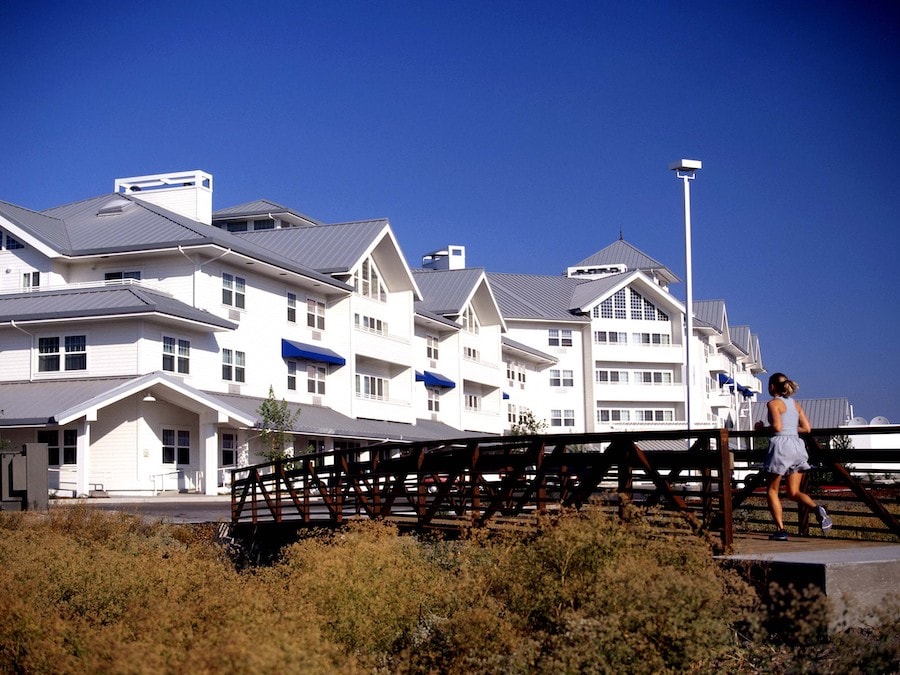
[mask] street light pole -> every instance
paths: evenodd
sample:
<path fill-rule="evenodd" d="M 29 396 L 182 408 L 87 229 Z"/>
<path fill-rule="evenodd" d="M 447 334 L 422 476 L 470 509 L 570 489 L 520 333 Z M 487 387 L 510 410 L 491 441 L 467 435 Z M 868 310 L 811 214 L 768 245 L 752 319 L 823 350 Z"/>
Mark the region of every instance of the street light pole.
<path fill-rule="evenodd" d="M 685 354 L 685 412 L 687 428 L 689 431 L 692 425 L 691 404 L 691 388 L 693 377 L 691 353 L 691 344 L 693 333 L 693 298 L 692 275 L 691 238 L 690 180 L 694 180 L 696 170 L 702 169 L 702 163 L 698 160 L 683 159 L 670 164 L 669 169 L 676 171 L 676 176 L 683 181 L 684 195 L 685 257 L 686 291 Z"/>

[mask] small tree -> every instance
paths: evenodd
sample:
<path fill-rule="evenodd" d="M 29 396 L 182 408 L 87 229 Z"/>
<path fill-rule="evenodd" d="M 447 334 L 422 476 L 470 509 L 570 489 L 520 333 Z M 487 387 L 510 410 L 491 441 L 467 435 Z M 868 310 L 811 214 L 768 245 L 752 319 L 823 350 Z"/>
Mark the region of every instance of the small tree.
<path fill-rule="evenodd" d="M 271 461 L 288 458 L 290 455 L 285 447 L 291 435 L 290 432 L 300 413 L 299 408 L 292 412 L 284 399 L 278 401 L 275 397 L 273 388 L 270 384 L 268 397 L 260 406 L 257 411 L 260 416 L 260 423 L 262 430 L 261 437 L 266 449 L 261 455 Z"/>
<path fill-rule="evenodd" d="M 538 419 L 530 409 L 527 409 L 520 414 L 518 422 L 513 424 L 511 428 L 511 435 L 517 436 L 522 435 L 531 435 L 543 433 L 547 427 L 546 421 Z"/>

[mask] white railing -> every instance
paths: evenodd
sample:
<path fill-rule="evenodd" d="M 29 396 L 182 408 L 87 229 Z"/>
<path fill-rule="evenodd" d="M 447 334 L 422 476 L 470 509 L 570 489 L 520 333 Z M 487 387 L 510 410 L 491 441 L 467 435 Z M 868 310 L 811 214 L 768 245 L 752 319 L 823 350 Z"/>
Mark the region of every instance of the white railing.
<path fill-rule="evenodd" d="M 126 285 L 141 287 L 173 298 L 173 294 L 154 285 L 145 281 L 136 279 L 116 279 L 114 280 L 96 280 L 73 283 L 54 284 L 42 285 L 25 289 L 0 289 L 0 295 L 13 294 L 28 292 L 54 291 L 80 289 L 97 288 Z"/>

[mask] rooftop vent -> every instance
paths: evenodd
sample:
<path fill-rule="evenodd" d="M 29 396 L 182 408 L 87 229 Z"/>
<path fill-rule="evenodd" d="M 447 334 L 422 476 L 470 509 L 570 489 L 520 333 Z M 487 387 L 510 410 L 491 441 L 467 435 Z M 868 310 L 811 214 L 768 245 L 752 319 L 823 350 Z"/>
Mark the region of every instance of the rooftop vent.
<path fill-rule="evenodd" d="M 435 270 L 457 270 L 466 268 L 465 247 L 457 245 L 451 245 L 444 249 L 432 252 L 423 256 L 422 263 L 423 268 Z"/>

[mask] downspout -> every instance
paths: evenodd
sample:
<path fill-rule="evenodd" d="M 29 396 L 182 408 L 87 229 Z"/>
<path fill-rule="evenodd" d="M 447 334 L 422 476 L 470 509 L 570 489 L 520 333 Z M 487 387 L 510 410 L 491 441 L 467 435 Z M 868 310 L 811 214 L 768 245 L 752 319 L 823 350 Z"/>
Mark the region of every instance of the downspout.
<path fill-rule="evenodd" d="M 183 249 L 181 245 L 178 246 L 178 251 L 194 264 L 194 274 L 192 274 L 192 307 L 197 308 L 196 297 L 196 274 L 204 265 L 218 260 L 231 253 L 231 248 L 227 249 L 219 256 L 200 263 L 195 262 Z"/>
<path fill-rule="evenodd" d="M 22 328 L 16 324 L 14 320 L 10 319 L 10 326 L 28 335 L 31 339 L 31 345 L 29 351 L 29 382 L 33 382 L 33 364 L 34 364 L 32 352 L 34 348 L 34 342 L 35 336 Z"/>

